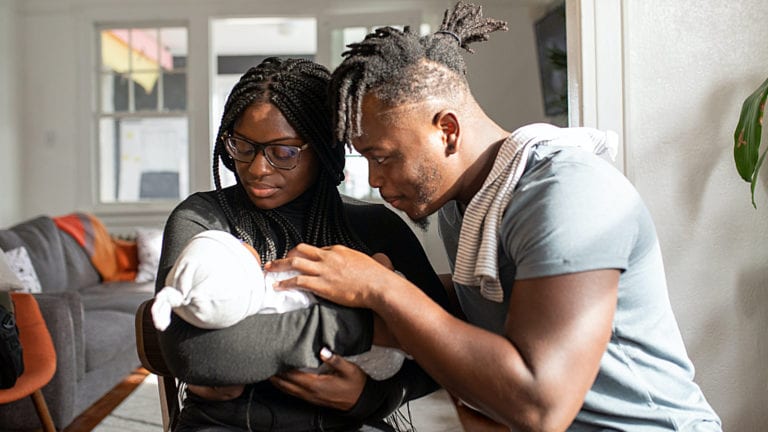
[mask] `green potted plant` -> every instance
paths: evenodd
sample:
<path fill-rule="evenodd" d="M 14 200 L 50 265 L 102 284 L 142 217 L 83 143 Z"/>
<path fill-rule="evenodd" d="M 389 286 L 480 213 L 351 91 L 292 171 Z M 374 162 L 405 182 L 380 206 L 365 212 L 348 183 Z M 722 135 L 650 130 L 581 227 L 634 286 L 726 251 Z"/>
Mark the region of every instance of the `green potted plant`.
<path fill-rule="evenodd" d="M 759 170 L 766 156 L 766 150 L 759 156 L 759 151 L 762 133 L 762 124 L 765 110 L 766 98 L 768 94 L 768 78 L 743 102 L 738 124 L 734 134 L 734 158 L 738 172 L 742 179 L 751 184 L 751 194 L 752 204 L 756 209 L 754 194 Z"/>

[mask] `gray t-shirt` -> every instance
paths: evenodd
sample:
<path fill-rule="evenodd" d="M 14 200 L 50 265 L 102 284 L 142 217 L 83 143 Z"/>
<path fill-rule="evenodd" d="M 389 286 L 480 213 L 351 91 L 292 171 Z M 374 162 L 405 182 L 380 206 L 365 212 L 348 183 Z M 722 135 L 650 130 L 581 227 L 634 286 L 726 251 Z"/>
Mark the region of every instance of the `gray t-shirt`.
<path fill-rule="evenodd" d="M 587 151 L 571 147 L 539 146 L 532 149 L 525 171 L 503 216 L 499 234 L 499 265 L 501 282 L 504 289 L 504 303 L 495 303 L 481 297 L 478 288 L 456 285 L 457 296 L 469 322 L 502 335 L 510 293 L 515 280 L 610 268 L 621 269 L 617 305 L 610 342 L 602 358 L 599 373 L 569 431 L 623 430 L 630 431 L 687 430 L 721 431 L 720 421 L 693 380 L 694 368 L 687 355 L 669 300 L 660 249 L 652 219 L 636 190 L 621 173 L 608 163 Z M 451 265 L 454 266 L 463 211 L 455 201 L 440 210 L 439 227 Z"/>

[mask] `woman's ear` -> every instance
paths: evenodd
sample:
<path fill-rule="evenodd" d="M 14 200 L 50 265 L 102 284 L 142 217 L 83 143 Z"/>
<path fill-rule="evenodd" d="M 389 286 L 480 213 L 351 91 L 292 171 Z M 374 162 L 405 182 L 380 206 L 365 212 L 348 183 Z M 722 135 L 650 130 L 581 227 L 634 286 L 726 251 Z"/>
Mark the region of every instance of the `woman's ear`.
<path fill-rule="evenodd" d="M 436 113 L 433 119 L 433 124 L 441 130 L 443 139 L 445 154 L 448 155 L 456 153 L 458 148 L 460 135 L 460 124 L 456 112 L 451 110 L 443 110 L 437 113 Z"/>

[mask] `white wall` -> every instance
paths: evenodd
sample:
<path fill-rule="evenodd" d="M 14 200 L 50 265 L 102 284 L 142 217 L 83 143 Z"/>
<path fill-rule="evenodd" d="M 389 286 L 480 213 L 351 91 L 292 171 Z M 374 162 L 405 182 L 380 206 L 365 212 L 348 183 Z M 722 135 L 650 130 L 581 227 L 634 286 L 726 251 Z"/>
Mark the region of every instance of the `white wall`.
<path fill-rule="evenodd" d="M 629 172 L 654 216 L 664 253 L 671 298 L 691 357 L 697 368 L 697 379 L 710 402 L 723 419 L 725 431 L 761 431 L 768 425 L 768 259 L 768 210 L 767 175 L 762 175 L 756 191 L 758 210 L 751 208 L 748 184 L 740 180 L 735 170 L 732 153 L 734 131 L 742 102 L 768 75 L 768 51 L 766 47 L 768 4 L 765 0 L 742 0 L 736 8 L 730 1 L 710 0 L 672 2 L 665 0 L 626 1 L 627 60 L 627 142 Z"/>
<path fill-rule="evenodd" d="M 17 75 L 19 52 L 17 48 L 16 27 L 16 0 L 0 0 L 0 60 L 0 94 L 0 226 L 4 226 L 21 218 L 20 187 L 19 162 L 19 149 L 20 145 L 18 133 L 18 96 L 17 90 L 18 84 Z"/>
<path fill-rule="evenodd" d="M 91 81 L 95 68 L 93 24 L 104 22 L 170 20 L 188 22 L 190 27 L 189 84 L 190 137 L 194 151 L 191 155 L 191 191 L 210 189 L 209 110 L 209 71 L 206 28 L 210 17 L 283 15 L 292 16 L 321 16 L 320 25 L 332 14 L 351 13 L 358 14 L 404 10 L 419 11 L 433 29 L 439 25 L 443 11 L 455 2 L 446 0 L 398 1 L 325 0 L 262 1 L 236 1 L 168 0 L 161 3 L 145 0 L 27 0 L 17 4 L 20 11 L 19 39 L 14 47 L 24 53 L 18 78 L 21 89 L 21 117 L 16 122 L 19 130 L 25 130 L 25 145 L 21 148 L 19 158 L 22 167 L 15 190 L 25 198 L 13 206 L 14 214 L 3 225 L 40 214 L 58 215 L 77 210 L 94 212 L 102 218 L 109 228 L 118 231 L 139 225 L 162 225 L 170 208 L 127 206 L 119 211 L 110 211 L 94 206 L 95 152 L 93 125 L 93 93 Z M 468 56 L 469 78 L 480 100 L 496 120 L 510 128 L 532 121 L 544 120 L 533 35 L 534 11 L 541 11 L 543 6 L 521 0 L 489 0 L 485 8 L 486 15 L 509 21 L 510 32 L 494 34 L 489 42 L 476 44 L 477 54 Z M 420 235 L 438 271 L 449 271 L 434 225 L 429 233 Z"/>

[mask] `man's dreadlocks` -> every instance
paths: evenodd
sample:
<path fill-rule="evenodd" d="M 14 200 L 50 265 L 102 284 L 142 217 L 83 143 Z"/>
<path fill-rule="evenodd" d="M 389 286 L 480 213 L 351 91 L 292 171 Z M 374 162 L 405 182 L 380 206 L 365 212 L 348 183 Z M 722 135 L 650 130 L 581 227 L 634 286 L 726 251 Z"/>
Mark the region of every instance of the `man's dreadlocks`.
<path fill-rule="evenodd" d="M 213 164 L 213 175 L 219 202 L 238 237 L 259 251 L 262 263 L 285 256 L 288 251 L 300 242 L 306 242 L 318 246 L 341 244 L 366 252 L 367 248 L 352 231 L 346 218 L 341 197 L 336 187 L 344 177 L 344 146 L 335 144 L 332 138 L 327 90 L 330 75 L 327 69 L 316 63 L 301 59 L 282 59 L 271 56 L 246 72 L 232 89 L 227 99 L 214 147 Z M 277 211 L 259 209 L 252 204 L 242 188 L 235 167 L 235 162 L 225 149 L 224 136 L 232 133 L 237 122 L 248 107 L 257 103 L 270 103 L 276 106 L 303 140 L 310 143 L 321 164 L 321 168 L 304 228 L 301 233 L 283 216 Z M 219 159 L 230 170 L 236 175 L 238 186 L 232 194 L 222 189 L 219 171 Z M 273 239 L 272 229 L 278 235 Z"/>
<path fill-rule="evenodd" d="M 396 106 L 407 102 L 422 101 L 429 97 L 451 98 L 467 89 L 465 72 L 466 66 L 459 47 L 473 53 L 469 45 L 475 42 L 488 40 L 488 34 L 498 30 L 507 30 L 506 22 L 482 16 L 482 7 L 460 1 L 450 10 L 446 10 L 439 31 L 421 38 L 407 27 L 403 31 L 390 27 L 379 28 L 367 35 L 362 42 L 351 44 L 343 54 L 345 59 L 333 74 L 330 91 L 334 112 L 335 140 L 347 144 L 361 133 L 361 112 L 362 98 L 371 91 L 386 106 Z"/>

